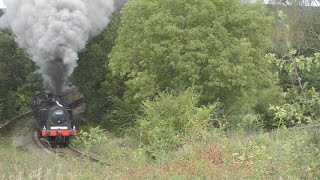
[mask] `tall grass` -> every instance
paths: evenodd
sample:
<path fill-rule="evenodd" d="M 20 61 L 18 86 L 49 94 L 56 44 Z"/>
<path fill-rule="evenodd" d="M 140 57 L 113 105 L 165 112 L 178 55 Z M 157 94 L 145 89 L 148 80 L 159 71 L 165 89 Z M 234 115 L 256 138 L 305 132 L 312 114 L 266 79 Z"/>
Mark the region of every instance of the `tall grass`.
<path fill-rule="evenodd" d="M 90 150 L 100 154 L 100 156 L 111 163 L 113 171 L 107 174 L 111 177 L 120 177 L 126 179 L 231 179 L 312 179 L 320 177 L 320 144 L 315 135 L 320 130 L 312 129 L 307 129 L 294 131 L 291 129 L 281 129 L 272 133 L 260 132 L 253 134 L 234 132 L 226 134 L 225 132 L 212 128 L 212 131 L 203 135 L 200 139 L 192 139 L 185 141 L 182 147 L 169 151 L 164 153 L 155 160 L 149 155 L 147 150 L 140 146 L 138 141 L 129 137 L 123 138 L 116 138 L 109 134 L 105 136 L 105 140 L 99 144 L 92 145 Z"/>
<path fill-rule="evenodd" d="M 320 149 L 319 138 L 314 135 L 320 130 L 312 129 L 307 129 L 294 131 L 290 129 L 281 129 L 272 133 L 268 133 L 262 132 L 254 134 L 238 133 L 239 132 L 227 133 L 216 129 L 212 129 L 211 133 L 207 133 L 200 139 L 192 139 L 185 141 L 182 147 L 164 153 L 156 159 L 152 159 L 143 147 L 139 145 L 139 141 L 131 137 L 121 138 L 105 133 L 103 139 L 99 143 L 91 144 L 89 150 L 98 153 L 100 157 L 111 165 L 110 167 L 71 157 L 63 158 L 59 156 L 51 156 L 44 153 L 37 149 L 33 152 L 28 151 L 14 145 L 5 145 L 1 142 L 0 151 L 0 179 L 112 179 L 314 179 L 320 176 Z M 75 144 L 78 148 L 85 144 Z"/>
<path fill-rule="evenodd" d="M 98 179 L 104 179 L 110 176 L 105 173 L 100 172 L 107 172 L 108 167 L 97 164 L 83 160 L 75 159 L 71 157 L 63 158 L 58 155 L 54 156 L 47 154 L 40 149 L 35 148 L 33 152 L 28 151 L 17 146 L 13 144 L 9 145 L 2 142 L 0 142 L 0 179 L 13 179 L 17 180 L 34 179 L 92 179 L 92 177 L 96 177 Z"/>

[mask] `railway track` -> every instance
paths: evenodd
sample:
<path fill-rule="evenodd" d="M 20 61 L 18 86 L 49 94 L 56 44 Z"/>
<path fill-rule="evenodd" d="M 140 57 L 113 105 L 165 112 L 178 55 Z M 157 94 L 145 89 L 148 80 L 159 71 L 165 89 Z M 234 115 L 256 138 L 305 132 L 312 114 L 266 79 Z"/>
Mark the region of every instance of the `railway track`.
<path fill-rule="evenodd" d="M 43 139 L 39 139 L 36 132 L 34 132 L 33 135 L 33 140 L 39 148 L 46 152 L 48 154 L 54 155 L 55 156 L 57 155 L 64 158 L 68 157 L 81 158 L 86 159 L 90 161 L 95 163 L 99 163 L 103 165 L 110 166 L 109 164 L 105 163 L 97 158 L 98 157 L 93 157 L 93 156 L 83 152 L 75 148 L 70 146 L 64 147 L 52 147 Z"/>
<path fill-rule="evenodd" d="M 20 120 L 24 118 L 32 115 L 32 111 L 27 111 L 29 112 L 24 113 L 9 120 L 5 123 L 1 125 L 0 126 L 0 132 L 6 131 L 8 130 Z"/>
<path fill-rule="evenodd" d="M 101 161 L 96 157 L 92 155 L 87 155 L 90 153 L 85 153 L 75 148 L 70 146 L 59 148 L 53 148 L 49 146 L 47 142 L 43 139 L 39 139 L 37 136 L 36 131 L 32 133 L 31 141 L 33 141 L 36 146 L 41 149 L 48 154 L 54 155 L 58 155 L 62 157 L 75 157 L 79 158 L 80 157 L 87 159 L 93 162 L 98 163 L 109 166 L 109 165 Z M 0 133 L 7 132 L 11 130 L 19 121 L 27 117 L 32 117 L 33 113 L 33 111 L 28 111 L 7 121 L 4 124 L 0 125 Z M 79 96 L 79 95 L 71 91 L 67 91 L 64 95 L 66 102 L 68 102 L 68 106 L 74 109 L 78 107 L 83 104 L 83 95 Z"/>
<path fill-rule="evenodd" d="M 89 159 L 90 161 L 103 164 L 104 165 L 110 166 L 110 165 L 103 162 L 97 158 L 86 154 L 87 153 L 84 153 L 79 150 L 78 150 L 71 146 L 68 146 L 67 148 L 76 154 L 78 154 L 80 156 L 84 156 L 84 157 Z"/>

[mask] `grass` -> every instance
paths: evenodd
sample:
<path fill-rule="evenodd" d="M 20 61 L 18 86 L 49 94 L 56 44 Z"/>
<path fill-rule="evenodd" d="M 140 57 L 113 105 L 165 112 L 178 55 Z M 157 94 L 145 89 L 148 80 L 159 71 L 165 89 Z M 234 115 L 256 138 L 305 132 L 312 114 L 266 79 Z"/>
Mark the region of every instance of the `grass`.
<path fill-rule="evenodd" d="M 150 157 L 145 148 L 136 138 L 130 137 L 119 138 L 107 133 L 103 133 L 103 137 L 96 141 L 92 135 L 91 143 L 87 143 L 87 147 L 84 147 L 80 140 L 74 141 L 74 145 L 94 152 L 98 154 L 107 162 L 111 164 L 111 168 L 90 162 L 85 160 L 81 161 L 72 158 L 50 157 L 39 156 L 37 152 L 27 152 L 12 144 L 4 146 L 3 143 L 0 147 L 0 179 L 93 179 L 137 179 L 314 179 L 320 176 L 320 139 L 317 135 L 320 131 L 316 129 L 308 129 L 293 131 L 290 129 L 281 129 L 272 133 L 258 132 L 249 134 L 244 132 L 231 132 L 227 133 L 213 129 L 212 132 L 206 134 L 200 139 L 191 139 L 185 143 L 182 147 L 168 152 L 164 152 L 156 159 Z"/>
<path fill-rule="evenodd" d="M 165 152 L 156 159 L 151 158 L 145 150 L 145 147 L 136 140 L 128 137 L 122 139 L 107 135 L 105 140 L 100 144 L 93 145 L 89 148 L 104 157 L 106 161 L 110 162 L 115 171 L 109 175 L 112 177 L 120 177 L 126 179 L 231 179 L 313 179 L 320 176 L 320 142 L 317 134 L 320 130 L 311 129 L 294 131 L 287 129 L 282 129 L 273 133 L 257 132 L 253 134 L 235 132 L 227 134 L 221 131 L 214 130 L 210 133 L 205 135 L 203 139 L 191 139 L 182 147 L 170 152 Z"/>
<path fill-rule="evenodd" d="M 93 177 L 97 177 L 97 179 L 104 179 L 106 174 L 100 174 L 108 169 L 106 167 L 86 161 L 81 161 L 70 158 L 62 158 L 59 156 L 47 156 L 38 152 L 27 152 L 18 147 L 14 145 L 9 145 L 5 146 L 1 143 L 0 154 L 0 179 L 90 179 Z"/>

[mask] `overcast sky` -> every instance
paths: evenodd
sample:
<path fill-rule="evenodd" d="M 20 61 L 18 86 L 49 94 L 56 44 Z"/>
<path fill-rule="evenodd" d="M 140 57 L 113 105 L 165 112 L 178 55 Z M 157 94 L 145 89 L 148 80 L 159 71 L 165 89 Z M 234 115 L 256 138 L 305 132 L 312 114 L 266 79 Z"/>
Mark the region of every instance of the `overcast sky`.
<path fill-rule="evenodd" d="M 3 0 L 0 0 L 0 8 L 4 8 L 5 7 L 3 3 Z"/>

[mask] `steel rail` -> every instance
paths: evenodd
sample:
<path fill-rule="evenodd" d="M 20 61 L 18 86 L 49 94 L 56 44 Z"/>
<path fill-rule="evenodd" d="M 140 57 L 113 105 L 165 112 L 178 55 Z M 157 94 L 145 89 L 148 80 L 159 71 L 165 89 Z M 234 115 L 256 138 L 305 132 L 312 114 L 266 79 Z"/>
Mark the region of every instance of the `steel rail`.
<path fill-rule="evenodd" d="M 32 115 L 32 112 L 34 111 L 29 111 L 25 113 L 24 113 L 13 118 L 7 121 L 5 122 L 7 123 L 2 124 L 0 127 L 0 131 L 7 130 L 8 128 L 9 127 L 15 124 L 16 124 L 17 121 L 28 116 Z"/>
<path fill-rule="evenodd" d="M 72 153 L 74 157 L 84 157 L 91 161 L 95 163 L 101 163 L 99 164 L 110 166 L 110 165 L 103 162 L 97 158 L 91 156 L 87 154 L 82 152 L 74 147 L 68 146 L 66 148 L 60 147 L 62 148 L 55 148 L 51 147 L 49 143 L 47 143 L 44 139 L 40 139 L 37 137 L 36 130 L 33 134 L 33 139 L 37 146 L 47 153 L 47 154 L 56 155 L 57 155 L 64 158 L 67 157 L 67 152 L 63 152 L 64 149 L 65 150 L 67 150 Z M 62 150 L 61 152 L 58 150 Z"/>
<path fill-rule="evenodd" d="M 81 151 L 69 145 L 67 148 L 80 156 L 82 156 L 88 158 L 90 161 L 102 164 L 104 165 L 111 166 L 111 165 L 104 162 L 103 162 L 97 158 L 91 156 L 86 153 L 84 153 Z"/>

